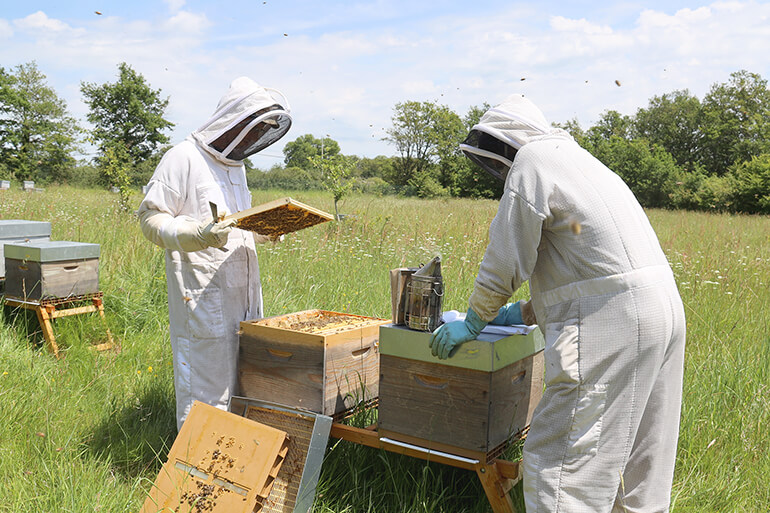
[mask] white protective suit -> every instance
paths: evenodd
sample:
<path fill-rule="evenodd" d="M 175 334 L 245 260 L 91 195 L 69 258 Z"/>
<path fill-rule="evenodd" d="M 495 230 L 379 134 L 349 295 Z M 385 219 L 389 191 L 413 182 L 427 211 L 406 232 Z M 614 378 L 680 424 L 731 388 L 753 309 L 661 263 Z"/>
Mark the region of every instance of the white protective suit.
<path fill-rule="evenodd" d="M 233 81 L 228 91 L 221 99 L 214 115 L 202 128 L 166 152 L 149 183 L 149 189 L 138 211 L 143 232 L 150 241 L 166 249 L 166 271 L 168 291 L 169 316 L 177 410 L 177 424 L 180 429 L 194 399 L 226 410 L 228 399 L 237 392 L 238 329 L 241 321 L 260 318 L 263 314 L 260 276 L 253 233 L 233 228 L 223 249 L 197 246 L 188 241 L 192 232 L 212 219 L 209 201 L 217 205 L 218 214 L 239 212 L 252 206 L 243 161 L 229 159 L 209 144 L 235 126 L 239 129 L 251 120 L 248 115 L 273 106 L 274 112 L 290 125 L 288 114 L 264 88 L 244 76 Z"/>
<path fill-rule="evenodd" d="M 517 288 L 528 279 L 537 320 L 545 336 L 545 393 L 535 411 L 523 453 L 523 482 L 527 513 L 668 512 L 679 428 L 685 335 L 684 312 L 671 269 L 643 209 L 621 179 L 582 148 L 564 131 L 550 128 L 540 110 L 517 94 L 484 115 L 476 127 L 514 145 L 518 149 L 507 177 L 498 212 L 489 229 L 489 243 L 468 304 L 484 321 L 491 321 Z"/>

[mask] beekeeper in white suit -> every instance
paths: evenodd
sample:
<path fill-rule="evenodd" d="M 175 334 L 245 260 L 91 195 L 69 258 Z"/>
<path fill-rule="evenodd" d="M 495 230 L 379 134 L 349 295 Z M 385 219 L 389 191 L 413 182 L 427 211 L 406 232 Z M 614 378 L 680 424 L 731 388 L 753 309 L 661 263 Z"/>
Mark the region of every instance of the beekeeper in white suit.
<path fill-rule="evenodd" d="M 215 204 L 218 214 L 237 212 L 251 207 L 251 195 L 247 185 L 243 160 L 280 139 L 291 125 L 288 102 L 278 92 L 264 88 L 248 78 L 242 77 L 233 81 L 209 121 L 164 155 L 149 183 L 149 189 L 139 208 L 141 228 L 148 239 L 166 250 L 166 271 L 168 290 L 169 316 L 177 410 L 177 426 L 181 426 L 195 399 L 225 410 L 229 399 L 237 390 L 238 329 L 241 321 L 260 318 L 263 314 L 261 287 L 254 234 L 233 228 L 233 221 L 215 222 L 210 204 Z"/>
<path fill-rule="evenodd" d="M 455 346 L 475 338 L 488 321 L 518 317 L 518 304 L 504 304 L 525 280 L 529 280 L 534 312 L 545 337 L 545 392 L 535 412 L 523 451 L 523 483 L 527 513 L 564 512 L 666 512 L 669 508 L 679 426 L 685 337 L 685 315 L 671 270 L 647 217 L 631 192 L 620 178 L 582 148 L 565 131 L 550 128 L 540 110 L 519 94 L 486 112 L 460 147 L 470 159 L 505 181 L 505 189 L 489 232 L 489 243 L 477 277 L 465 320 L 442 325 L 430 339 L 434 355 L 446 358 Z"/>

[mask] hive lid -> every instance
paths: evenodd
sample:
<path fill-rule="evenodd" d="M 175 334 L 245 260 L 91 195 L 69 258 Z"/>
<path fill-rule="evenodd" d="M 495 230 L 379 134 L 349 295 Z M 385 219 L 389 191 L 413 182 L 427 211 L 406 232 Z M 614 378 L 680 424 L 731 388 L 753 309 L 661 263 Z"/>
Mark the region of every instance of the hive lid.
<path fill-rule="evenodd" d="M 250 419 L 286 432 L 289 436 L 289 448 L 284 464 L 278 473 L 270 494 L 264 502 L 263 508 L 260 513 L 306 513 L 311 511 L 316 493 L 316 489 L 332 423 L 331 417 L 274 403 L 239 397 L 232 397 L 228 406 L 228 410 Z"/>
<path fill-rule="evenodd" d="M 248 513 L 260 511 L 267 498 L 288 451 L 288 438 L 285 432 L 200 402 L 195 401 L 190 411 L 144 504 L 141 513 L 168 513 L 179 511 L 222 513 Z"/>
<path fill-rule="evenodd" d="M 432 355 L 429 345 L 431 333 L 412 330 L 404 326 L 388 324 L 380 327 L 379 349 L 380 354 L 401 357 L 425 362 L 489 372 L 493 372 L 532 355 L 544 349 L 545 342 L 540 329 L 536 328 L 527 335 L 502 335 L 482 333 L 478 339 L 464 343 L 451 358 L 441 360 Z"/>
<path fill-rule="evenodd" d="M 238 212 L 225 217 L 225 219 L 236 219 L 237 227 L 241 229 L 251 231 L 264 235 L 275 237 L 323 223 L 334 219 L 332 215 L 304 204 L 291 198 L 287 197 Z"/>
<path fill-rule="evenodd" d="M 57 241 L 33 240 L 22 244 L 5 244 L 4 252 L 6 258 L 39 262 L 49 262 L 82 259 L 98 258 L 100 253 L 100 245 L 98 244 L 69 241 Z"/>
<path fill-rule="evenodd" d="M 21 240 L 28 238 L 50 237 L 51 233 L 51 222 L 5 219 L 7 220 L 0 220 L 0 239 L 8 239 Z"/>

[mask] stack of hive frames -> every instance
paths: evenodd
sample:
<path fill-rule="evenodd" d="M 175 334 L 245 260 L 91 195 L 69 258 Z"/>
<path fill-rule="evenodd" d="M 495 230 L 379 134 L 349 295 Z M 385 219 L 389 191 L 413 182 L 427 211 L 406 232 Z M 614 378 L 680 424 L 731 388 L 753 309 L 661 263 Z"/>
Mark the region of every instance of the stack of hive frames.
<path fill-rule="evenodd" d="M 240 397 L 233 397 L 230 401 L 229 410 L 250 419 L 286 432 L 289 437 L 289 448 L 283 465 L 277 475 L 270 494 L 263 503 L 260 513 L 306 513 L 311 510 L 313 503 L 324 454 L 333 420 L 327 416 L 291 408 L 273 403 Z"/>

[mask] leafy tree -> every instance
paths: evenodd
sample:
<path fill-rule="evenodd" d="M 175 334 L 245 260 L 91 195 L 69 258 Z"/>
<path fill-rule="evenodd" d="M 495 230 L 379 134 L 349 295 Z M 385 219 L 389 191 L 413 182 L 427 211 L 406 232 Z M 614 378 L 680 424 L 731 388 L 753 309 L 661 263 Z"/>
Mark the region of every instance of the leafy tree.
<path fill-rule="evenodd" d="M 731 79 L 727 83 L 714 85 L 703 99 L 699 127 L 702 139 L 699 150 L 700 162 L 711 174 L 724 175 L 734 162 L 748 161 L 764 152 L 770 152 L 769 140 L 770 136 L 770 92 L 767 87 L 767 81 L 756 74 L 742 70 L 731 74 Z"/>
<path fill-rule="evenodd" d="M 636 137 L 646 138 L 650 143 L 659 145 L 671 154 L 678 165 L 682 166 L 697 162 L 700 136 L 698 125 L 701 108 L 701 104 L 697 97 L 690 95 L 689 90 L 682 90 L 653 97 L 649 102 L 648 107 L 637 111 L 633 124 Z"/>
<path fill-rule="evenodd" d="M 420 181 L 424 181 L 424 173 L 428 172 L 431 165 L 439 163 L 443 159 L 456 154 L 458 144 L 464 136 L 464 127 L 459 117 L 447 107 L 428 102 L 409 101 L 396 104 L 392 118 L 393 127 L 387 130 L 388 136 L 383 139 L 394 144 L 399 155 L 395 163 L 391 180 L 395 185 L 406 186 L 413 177 L 420 176 Z"/>
<path fill-rule="evenodd" d="M 770 214 L 770 154 L 763 154 L 746 161 L 737 164 L 730 170 L 730 174 L 735 184 L 733 196 L 736 210 L 749 213 L 755 213 Z"/>
<path fill-rule="evenodd" d="M 118 188 L 119 200 L 119 206 L 122 211 L 126 212 L 130 211 L 131 182 L 130 173 L 131 166 L 130 157 L 126 148 L 119 141 L 108 144 L 105 149 L 103 161 L 103 171 L 111 185 Z"/>
<path fill-rule="evenodd" d="M 175 126 L 163 117 L 169 99 L 161 99 L 160 90 L 153 90 L 147 83 L 143 76 L 135 71 L 126 62 L 118 65 L 119 72 L 118 79 L 115 83 L 98 84 L 81 82 L 81 91 L 90 110 L 87 116 L 88 121 L 93 124 L 92 137 L 99 146 L 100 151 L 104 157 L 109 146 L 119 143 L 125 148 L 130 163 L 134 166 L 149 158 L 158 146 L 168 142 L 170 138 L 162 132 Z"/>
<path fill-rule="evenodd" d="M 0 142 L 0 170 L 5 169 L 5 175 L 17 180 L 33 180 L 41 182 L 64 182 L 76 164 L 71 154 L 77 149 L 77 137 L 80 130 L 73 118 L 67 114 L 66 103 L 56 95 L 55 91 L 46 84 L 46 77 L 37 67 L 36 62 L 32 62 L 15 66 L 13 74 L 0 69 Z"/>
<path fill-rule="evenodd" d="M 376 177 L 383 179 L 388 176 L 392 175 L 392 171 L 394 163 L 394 158 L 380 155 L 373 158 L 361 158 L 356 162 L 356 166 L 359 176 L 363 178 L 369 178 Z"/>
<path fill-rule="evenodd" d="M 632 137 L 632 118 L 613 110 L 610 110 L 603 113 L 598 122 L 592 127 L 587 130 L 586 136 L 590 144 L 595 145 L 602 141 L 609 141 L 613 136 L 629 141 Z"/>
<path fill-rule="evenodd" d="M 670 201 L 669 195 L 673 192 L 673 187 L 679 175 L 679 171 L 671 155 L 658 145 L 650 146 L 646 140 L 640 139 L 629 141 L 618 136 L 611 136 L 608 141 L 599 142 L 594 148 L 594 155 L 624 180 L 643 206 L 657 208 L 668 206 Z"/>
<path fill-rule="evenodd" d="M 283 151 L 285 157 L 284 162 L 287 167 L 296 167 L 305 169 L 309 169 L 313 166 L 308 162 L 310 158 L 316 156 L 337 156 L 340 152 L 340 148 L 338 143 L 334 140 L 328 137 L 319 140 L 310 134 L 305 134 L 290 142 L 285 145 Z"/>
<path fill-rule="evenodd" d="M 352 173 L 354 168 L 349 157 L 343 155 L 323 156 L 317 155 L 309 158 L 311 165 L 317 168 L 320 173 L 323 186 L 333 194 L 335 214 L 335 218 L 339 220 L 338 202 L 351 192 L 353 186 Z"/>

